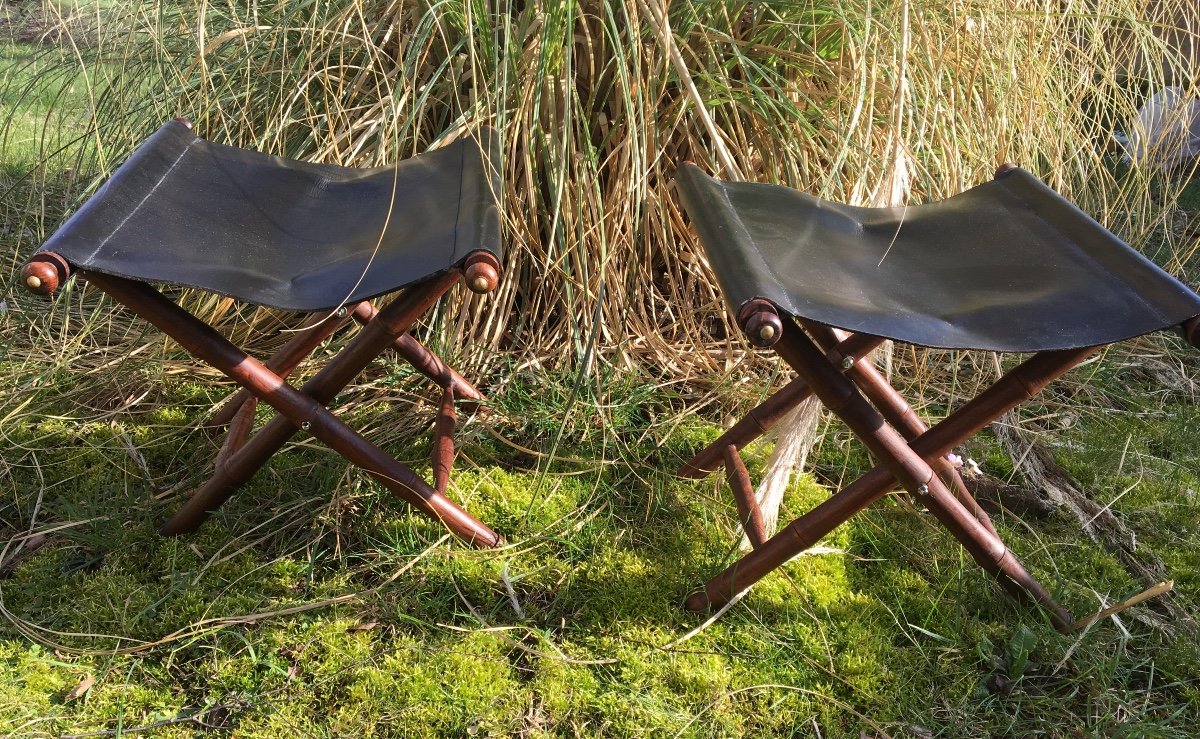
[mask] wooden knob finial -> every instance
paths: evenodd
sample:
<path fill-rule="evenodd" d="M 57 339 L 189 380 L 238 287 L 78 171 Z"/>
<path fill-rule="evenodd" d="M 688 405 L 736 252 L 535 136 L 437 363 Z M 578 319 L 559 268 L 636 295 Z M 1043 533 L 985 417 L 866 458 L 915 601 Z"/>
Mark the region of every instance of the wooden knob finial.
<path fill-rule="evenodd" d="M 994 175 L 994 179 L 1000 179 L 1006 176 L 1015 170 L 1020 169 L 1018 165 L 1012 162 L 1004 162 L 996 168 Z"/>
<path fill-rule="evenodd" d="M 469 289 L 478 294 L 483 294 L 494 290 L 498 285 L 500 274 L 500 266 L 498 260 L 491 253 L 481 250 L 473 253 L 467 258 L 464 268 L 464 276 Z"/>
<path fill-rule="evenodd" d="M 42 252 L 35 255 L 30 260 L 22 269 L 20 274 L 22 282 L 29 291 L 35 294 L 46 296 L 51 295 L 69 277 L 71 269 L 69 263 L 62 257 L 52 252 Z"/>
<path fill-rule="evenodd" d="M 776 308 L 771 302 L 760 298 L 756 298 L 746 303 L 739 312 L 739 323 L 752 345 L 759 347 L 769 347 L 778 342 L 783 332 L 783 324 Z"/>
<path fill-rule="evenodd" d="M 1184 339 L 1198 349 L 1200 349 L 1200 315 L 1183 323 L 1180 328 Z"/>

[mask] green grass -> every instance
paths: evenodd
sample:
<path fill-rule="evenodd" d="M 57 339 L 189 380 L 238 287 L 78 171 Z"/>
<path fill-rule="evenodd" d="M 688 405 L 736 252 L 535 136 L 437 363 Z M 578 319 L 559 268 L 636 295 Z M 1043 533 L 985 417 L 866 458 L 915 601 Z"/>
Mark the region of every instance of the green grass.
<path fill-rule="evenodd" d="M 242 735 L 683 735 L 790 734 L 840 736 L 883 730 L 892 735 L 969 736 L 1081 731 L 1086 735 L 1186 736 L 1197 717 L 1200 655 L 1192 636 L 1169 636 L 1123 615 L 1125 631 L 1105 622 L 1074 638 L 1056 634 L 1038 612 L 1015 605 L 927 518 L 888 503 L 859 516 L 822 542 L 836 552 L 801 558 L 765 580 L 722 619 L 686 642 L 674 643 L 702 622 L 679 605 L 688 592 L 730 560 L 735 512 L 717 479 L 684 483 L 666 473 L 720 430 L 708 419 L 665 423 L 671 401 L 648 402 L 640 382 L 611 383 L 602 404 L 585 396 L 574 412 L 564 407 L 576 378 L 539 374 L 511 380 L 491 416 L 468 425 L 454 496 L 507 535 L 508 548 L 479 553 L 445 541 L 441 530 L 319 448 L 305 444 L 278 457 L 195 536 L 162 540 L 153 530 L 203 475 L 216 440 L 193 423 L 219 393 L 189 380 L 143 377 L 167 394 L 151 410 L 88 423 L 43 391 L 47 412 L 5 424 L 3 480 L 21 503 L 5 515 L 19 528 L 29 524 L 35 499 L 39 521 L 66 526 L 0 585 L 7 622 L 0 630 L 0 720 L 21 737 L 126 729 L 172 720 L 154 731 L 187 736 L 211 723 Z M 1189 535 L 1200 517 L 1200 472 L 1190 451 L 1200 417 L 1186 401 L 1165 406 L 1157 419 L 1136 412 L 1097 414 L 1060 439 L 1063 460 L 1102 500 L 1127 487 L 1135 457 L 1145 484 L 1116 503 L 1147 546 L 1173 565 L 1181 601 L 1196 602 L 1195 555 Z M 1065 520 L 1022 522 L 1006 515 L 999 526 L 1012 547 L 1079 614 L 1099 607 L 1094 591 L 1115 600 L 1139 589 L 1114 559 Z M 807 479 L 796 484 L 784 504 L 795 515 L 825 498 L 828 491 Z M 860 463 L 828 443 L 819 451 L 818 472 Z M 418 438 L 393 449 L 423 471 L 426 444 Z M 89 673 L 97 680 L 85 698 L 66 702 L 63 697 Z M 557 461 L 540 460 L 501 439 L 544 453 L 557 444 Z M 760 472 L 765 450 L 759 444 L 747 455 L 752 473 Z M 1120 465 L 1117 451 L 1131 432 L 1139 438 Z M 538 420 L 558 415 L 568 420 L 566 432 Z M 371 408 L 360 423 L 384 423 Z"/>
<path fill-rule="evenodd" d="M 6 4 L 0 11 L 0 109 L 3 113 L 0 129 L 0 163 L 8 181 L 0 180 L 0 186 L 10 186 L 13 178 L 45 165 L 63 167 L 86 130 L 96 81 L 94 72 L 82 74 L 68 62 L 79 54 L 70 44 L 53 41 L 54 17 L 75 17 L 68 28 L 82 35 L 89 15 L 80 3 L 56 3 L 44 10 L 41 3 Z M 88 2 L 88 9 L 97 12 L 95 3 Z M 109 11 L 107 2 L 101 10 Z"/>

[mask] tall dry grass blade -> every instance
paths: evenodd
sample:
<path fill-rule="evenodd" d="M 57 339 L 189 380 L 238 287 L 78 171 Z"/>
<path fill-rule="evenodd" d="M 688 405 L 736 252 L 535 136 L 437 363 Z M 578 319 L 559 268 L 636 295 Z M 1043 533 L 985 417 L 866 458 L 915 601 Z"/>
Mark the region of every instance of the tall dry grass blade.
<path fill-rule="evenodd" d="M 755 494 L 759 506 L 765 532 L 770 536 L 777 530 L 780 506 L 792 480 L 793 472 L 804 470 L 809 455 L 817 438 L 817 426 L 820 419 L 821 405 L 811 399 L 806 399 L 783 417 L 772 431 L 774 447 L 766 465 L 765 471 Z M 740 546 L 744 551 L 750 548 L 750 540 L 743 534 Z"/>
<path fill-rule="evenodd" d="M 816 441 L 821 406 L 816 399 L 810 398 L 785 415 L 770 432 L 775 444 L 756 494 L 767 535 L 773 534 L 777 527 L 779 509 L 795 470 L 803 470 L 810 452 Z M 872 207 L 900 207 L 905 203 L 909 193 L 911 161 L 905 142 L 905 113 L 908 94 L 907 63 L 911 41 L 909 26 L 909 2 L 902 2 L 897 49 L 897 80 L 891 103 L 891 124 L 889 128 L 885 170 L 871 192 L 867 204 Z M 740 547 L 744 550 L 750 548 L 749 538 L 743 536 Z M 891 357 L 889 350 L 875 356 Z"/>

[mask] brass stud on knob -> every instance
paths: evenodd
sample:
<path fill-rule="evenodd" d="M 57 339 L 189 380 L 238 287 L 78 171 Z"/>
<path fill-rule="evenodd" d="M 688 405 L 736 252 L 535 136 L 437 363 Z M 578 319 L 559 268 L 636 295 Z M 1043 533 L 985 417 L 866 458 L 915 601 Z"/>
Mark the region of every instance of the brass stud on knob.
<path fill-rule="evenodd" d="M 743 311 L 742 326 L 744 331 L 752 344 L 759 347 L 768 347 L 773 345 L 781 338 L 783 328 L 781 320 L 773 308 L 762 301 L 758 304 L 751 306 L 749 311 Z"/>
<path fill-rule="evenodd" d="M 464 270 L 464 274 L 467 286 L 470 290 L 478 294 L 490 292 L 497 287 L 499 280 L 499 263 L 493 255 L 485 251 L 479 251 L 468 257 Z"/>
<path fill-rule="evenodd" d="M 21 281 L 33 293 L 45 296 L 52 295 L 72 272 L 69 263 L 59 255 L 51 252 L 42 252 L 34 256 L 21 270 Z"/>

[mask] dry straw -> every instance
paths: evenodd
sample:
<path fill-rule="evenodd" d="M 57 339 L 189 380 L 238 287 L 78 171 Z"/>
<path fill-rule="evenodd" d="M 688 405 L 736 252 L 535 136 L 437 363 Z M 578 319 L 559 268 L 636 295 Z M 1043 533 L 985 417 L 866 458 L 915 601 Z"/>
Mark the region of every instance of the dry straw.
<path fill-rule="evenodd" d="M 1117 179 L 1106 153 L 1112 128 L 1131 118 L 1147 93 L 1177 79 L 1189 47 L 1145 18 L 1144 3 L 1122 0 L 1060 4 L 1027 2 L 947 3 L 674 3 L 659 17 L 660 2 L 449 3 L 373 0 L 245 5 L 194 1 L 141 3 L 129 16 L 112 20 L 97 42 L 73 44 L 58 72 L 88 86 L 94 114 L 71 163 L 53 155 L 61 142 L 47 134 L 43 175 L 62 165 L 97 176 L 80 181 L 67 197 L 79 199 L 164 119 L 186 114 L 206 138 L 309 160 L 359 165 L 396 161 L 486 124 L 503 135 L 508 277 L 496 299 L 443 328 L 450 341 L 469 333 L 496 346 L 554 357 L 580 356 L 593 333 L 608 359 L 686 376 L 727 368 L 741 348 L 670 183 L 676 162 L 688 158 L 715 172 L 740 173 L 745 179 L 787 183 L 840 201 L 865 202 L 894 174 L 897 157 L 908 158 L 912 199 L 943 197 L 988 178 L 997 163 L 1010 159 L 1033 169 L 1137 245 L 1164 232 L 1142 176 Z M 230 327 L 273 318 L 211 301 L 197 305 Z M 27 253 L 54 223 L 40 222 L 16 247 Z M 1186 2 L 1155 3 L 1159 21 L 1172 20 Z M 13 205 L 43 210 L 37 201 Z"/>

